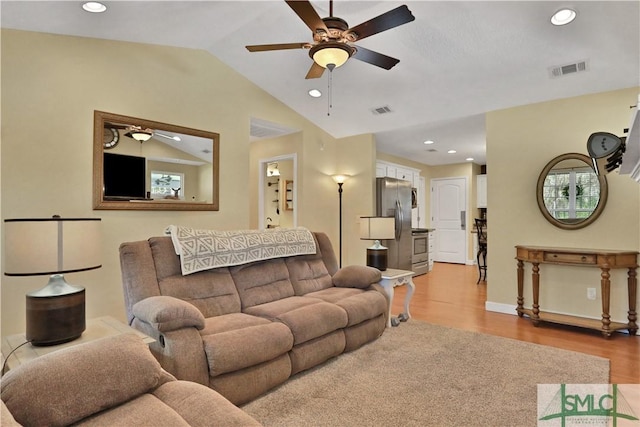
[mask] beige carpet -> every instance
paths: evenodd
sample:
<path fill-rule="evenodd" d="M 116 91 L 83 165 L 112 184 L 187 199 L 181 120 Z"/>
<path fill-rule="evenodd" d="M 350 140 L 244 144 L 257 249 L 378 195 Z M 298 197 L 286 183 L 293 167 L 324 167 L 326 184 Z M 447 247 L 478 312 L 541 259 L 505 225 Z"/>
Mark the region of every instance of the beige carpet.
<path fill-rule="evenodd" d="M 320 366 L 297 375 L 273 391 L 242 407 L 266 426 L 485 426 L 536 426 L 537 410 L 537 383 L 609 383 L 609 360 L 592 356 L 519 341 L 438 326 L 410 319 L 396 328 L 388 329 L 380 339 L 353 352 L 342 355 Z"/>

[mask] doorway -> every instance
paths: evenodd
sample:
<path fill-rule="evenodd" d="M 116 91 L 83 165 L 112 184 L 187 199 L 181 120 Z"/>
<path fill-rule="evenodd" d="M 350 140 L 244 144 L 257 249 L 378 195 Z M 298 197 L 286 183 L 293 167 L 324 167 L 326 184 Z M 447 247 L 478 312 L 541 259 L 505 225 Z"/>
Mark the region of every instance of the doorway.
<path fill-rule="evenodd" d="M 436 239 L 434 261 L 451 263 L 466 264 L 467 254 L 467 237 L 468 233 L 467 226 L 467 177 L 458 177 L 456 178 L 436 178 L 431 180 L 432 199 L 431 206 L 432 226 L 436 231 Z"/>
<path fill-rule="evenodd" d="M 297 190 L 297 154 L 287 154 L 259 160 L 258 205 L 258 225 L 259 229 L 282 227 L 290 228 L 297 227 L 297 207 L 298 203 Z"/>

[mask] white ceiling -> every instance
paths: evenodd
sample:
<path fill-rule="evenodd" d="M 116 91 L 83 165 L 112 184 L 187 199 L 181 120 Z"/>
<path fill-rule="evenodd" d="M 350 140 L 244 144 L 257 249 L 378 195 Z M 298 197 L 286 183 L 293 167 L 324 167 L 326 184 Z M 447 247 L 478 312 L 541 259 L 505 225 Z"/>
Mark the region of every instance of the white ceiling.
<path fill-rule="evenodd" d="M 361 1 L 335 0 L 334 15 L 345 19 L 351 27 L 405 3 L 416 17 L 415 21 L 362 40 L 357 45 L 400 59 L 400 63 L 389 71 L 352 59 L 333 72 L 333 108 L 327 116 L 327 71 L 321 79 L 304 80 L 312 62 L 306 49 L 249 53 L 244 45 L 312 41 L 309 29 L 284 1 L 104 1 L 109 10 L 101 14 L 90 14 L 81 10 L 81 1 L 4 1 L 0 2 L 2 27 L 90 37 L 205 49 L 265 90 L 337 138 L 366 133 L 375 133 L 378 150 L 431 165 L 458 163 L 472 156 L 477 164 L 485 164 L 484 112 L 549 100 L 640 85 L 640 3 L 636 1 L 405 1 Z M 581 61 L 588 60 L 588 70 L 558 78 L 549 78 L 549 67 Z M 578 11 L 577 19 L 567 26 L 555 27 L 548 22 L 551 14 L 563 6 L 571 6 Z M 311 1 L 321 17 L 328 16 L 329 0 Z M 371 109 L 388 105 L 392 113 L 375 116 Z M 314 87 L 326 95 L 315 100 L 306 93 Z M 422 144 L 427 138 L 436 141 L 431 147 Z M 445 154 L 452 147 L 458 154 Z"/>

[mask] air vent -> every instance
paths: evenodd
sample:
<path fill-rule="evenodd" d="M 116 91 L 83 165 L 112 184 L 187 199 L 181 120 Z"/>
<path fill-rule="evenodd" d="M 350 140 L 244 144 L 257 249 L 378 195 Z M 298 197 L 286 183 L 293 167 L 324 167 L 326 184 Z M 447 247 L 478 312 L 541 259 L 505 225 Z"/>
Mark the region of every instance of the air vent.
<path fill-rule="evenodd" d="M 384 114 L 391 113 L 392 111 L 389 106 L 383 106 L 381 107 L 374 108 L 370 111 L 375 115 L 379 115 Z"/>
<path fill-rule="evenodd" d="M 550 78 L 556 78 L 589 70 L 587 59 L 573 63 L 564 65 L 549 67 L 549 74 Z"/>
<path fill-rule="evenodd" d="M 436 152 L 439 150 L 432 148 L 425 150 L 428 152 Z"/>

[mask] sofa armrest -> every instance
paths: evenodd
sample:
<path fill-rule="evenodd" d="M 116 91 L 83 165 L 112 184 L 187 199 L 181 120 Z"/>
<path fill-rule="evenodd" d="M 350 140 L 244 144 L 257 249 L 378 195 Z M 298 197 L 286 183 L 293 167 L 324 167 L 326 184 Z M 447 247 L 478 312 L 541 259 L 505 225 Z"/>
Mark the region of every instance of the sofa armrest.
<path fill-rule="evenodd" d="M 194 327 L 201 331 L 205 325 L 205 319 L 202 313 L 193 305 L 180 299 L 168 296 L 154 296 L 143 299 L 132 306 L 133 315 L 141 321 L 147 323 L 160 332 L 167 332 L 189 327 Z"/>
<path fill-rule="evenodd" d="M 338 287 L 357 288 L 365 289 L 372 285 L 372 284 L 380 282 L 381 278 L 381 272 L 377 269 L 372 267 L 356 265 L 351 265 L 342 268 L 337 271 L 332 278 L 334 286 Z"/>

